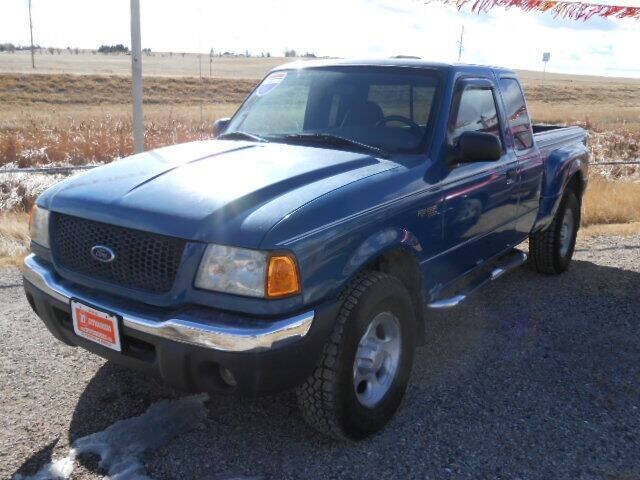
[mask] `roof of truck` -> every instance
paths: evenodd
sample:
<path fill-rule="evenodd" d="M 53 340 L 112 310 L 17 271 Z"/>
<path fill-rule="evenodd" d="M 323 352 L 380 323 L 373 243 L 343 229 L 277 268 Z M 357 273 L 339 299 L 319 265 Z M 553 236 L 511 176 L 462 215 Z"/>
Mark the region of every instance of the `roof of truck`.
<path fill-rule="evenodd" d="M 479 73 L 491 70 L 501 74 L 511 74 L 515 73 L 511 70 L 500 67 L 458 63 L 443 63 L 427 61 L 422 59 L 414 58 L 396 58 L 374 59 L 333 59 L 305 60 L 300 60 L 281 65 L 272 70 L 309 68 L 318 67 L 347 66 L 386 66 L 437 69 L 454 69 L 471 73 L 475 72 Z"/>

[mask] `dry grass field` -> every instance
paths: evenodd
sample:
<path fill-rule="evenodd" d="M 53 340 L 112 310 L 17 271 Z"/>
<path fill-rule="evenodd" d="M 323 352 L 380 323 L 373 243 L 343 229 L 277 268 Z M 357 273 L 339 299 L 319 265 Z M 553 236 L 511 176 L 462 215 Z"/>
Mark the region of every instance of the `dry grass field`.
<path fill-rule="evenodd" d="M 100 54 L 89 51 L 82 51 L 77 55 L 62 51 L 60 55 L 44 53 L 35 55 L 37 72 L 48 74 L 105 75 L 129 76 L 131 69 L 131 56 L 124 54 Z M 199 60 L 198 54 L 186 53 L 155 52 L 151 56 L 143 55 L 143 70 L 145 76 L 158 77 L 199 77 L 201 68 L 204 76 L 209 76 L 209 57 L 204 53 Z M 261 79 L 267 71 L 288 61 L 281 57 L 262 58 L 258 57 L 214 57 L 211 68 L 213 78 L 226 78 L 235 79 L 240 78 Z M 0 53 L 0 73 L 8 73 L 29 74 L 33 73 L 29 51 L 21 51 L 13 53 Z"/>
<path fill-rule="evenodd" d="M 129 55 L 43 55 L 37 57 L 38 73 L 32 74 L 26 53 L 0 54 L 0 169 L 52 165 L 77 165 L 109 162 L 132 153 L 130 100 Z M 586 196 L 583 222 L 590 234 L 631 233 L 640 231 L 640 168 L 636 166 L 597 167 L 596 163 L 604 161 L 640 160 L 640 80 L 547 74 L 543 86 L 540 72 L 519 72 L 523 81 L 534 122 L 577 124 L 589 128 L 593 167 L 590 187 Z M 286 61 L 282 58 L 215 58 L 213 78 L 198 79 L 197 55 L 172 55 L 145 57 L 145 131 L 147 148 L 209 137 L 214 119 L 231 115 L 245 96 L 269 69 Z M 27 241 L 25 213 L 42 190 L 63 176 L 0 173 L 0 231 L 0 257 L 5 263 L 23 255 Z M 208 75 L 208 58 L 202 69 Z"/>

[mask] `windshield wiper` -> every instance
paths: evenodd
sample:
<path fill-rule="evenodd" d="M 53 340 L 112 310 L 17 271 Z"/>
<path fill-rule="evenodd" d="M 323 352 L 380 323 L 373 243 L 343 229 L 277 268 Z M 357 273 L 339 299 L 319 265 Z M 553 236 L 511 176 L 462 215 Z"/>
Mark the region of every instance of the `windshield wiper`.
<path fill-rule="evenodd" d="M 223 133 L 216 138 L 221 139 L 230 139 L 245 140 L 249 140 L 259 142 L 268 142 L 265 138 L 246 132 L 240 131 L 233 131 L 235 132 Z"/>
<path fill-rule="evenodd" d="M 293 134 L 282 137 L 284 140 L 297 142 L 298 141 L 303 142 L 307 141 L 312 142 L 337 146 L 346 146 L 355 147 L 360 150 L 368 151 L 384 158 L 388 158 L 390 153 L 376 146 L 367 144 L 351 139 L 331 134 L 315 133 L 310 133 L 308 134 Z"/>

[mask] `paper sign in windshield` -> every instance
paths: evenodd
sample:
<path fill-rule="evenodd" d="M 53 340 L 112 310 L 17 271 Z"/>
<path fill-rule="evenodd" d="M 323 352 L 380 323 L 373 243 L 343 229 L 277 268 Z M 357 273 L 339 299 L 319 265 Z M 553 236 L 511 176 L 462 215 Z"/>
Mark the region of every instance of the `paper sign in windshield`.
<path fill-rule="evenodd" d="M 287 73 L 285 72 L 275 72 L 268 76 L 258 88 L 256 92 L 257 96 L 263 96 L 269 93 L 275 89 L 286 77 Z"/>

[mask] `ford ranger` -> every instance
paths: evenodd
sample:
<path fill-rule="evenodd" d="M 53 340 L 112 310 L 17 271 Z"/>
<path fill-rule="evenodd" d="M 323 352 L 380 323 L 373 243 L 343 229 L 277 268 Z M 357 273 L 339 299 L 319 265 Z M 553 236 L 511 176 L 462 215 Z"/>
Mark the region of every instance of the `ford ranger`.
<path fill-rule="evenodd" d="M 480 66 L 434 64 L 409 58 L 378 61 L 324 61 L 289 64 L 271 71 L 230 118 L 216 121 L 214 139 L 164 147 L 132 156 L 69 178 L 49 188 L 38 199 L 30 217 L 31 253 L 24 261 L 24 286 L 29 303 L 56 339 L 156 376 L 179 388 L 194 391 L 264 394 L 294 388 L 303 417 L 314 427 L 332 437 L 358 439 L 380 430 L 397 410 L 409 381 L 415 347 L 422 344 L 430 310 L 456 307 L 475 290 L 527 261 L 527 254 L 518 247 L 528 238 L 528 264 L 542 274 L 560 274 L 568 268 L 573 252 L 587 178 L 587 133 L 582 128 L 532 124 L 520 84 L 513 71 Z"/>

